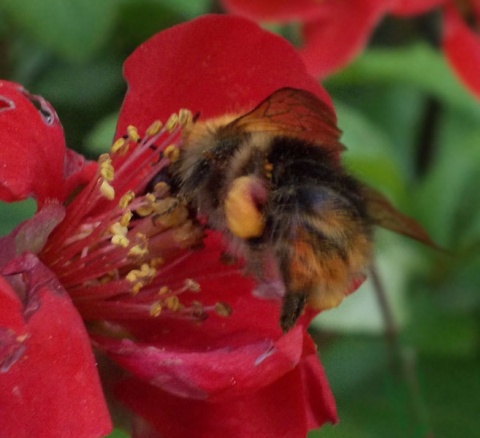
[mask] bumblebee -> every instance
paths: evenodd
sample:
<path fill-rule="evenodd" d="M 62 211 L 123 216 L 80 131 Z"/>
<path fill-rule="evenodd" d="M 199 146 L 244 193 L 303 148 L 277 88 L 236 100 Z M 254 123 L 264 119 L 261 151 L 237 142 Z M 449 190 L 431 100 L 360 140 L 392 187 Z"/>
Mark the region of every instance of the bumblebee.
<path fill-rule="evenodd" d="M 251 111 L 241 115 L 229 115 L 206 121 L 193 121 L 185 130 L 180 157 L 170 168 L 180 194 L 206 219 L 208 226 L 223 233 L 230 245 L 230 251 L 244 259 L 249 270 L 261 281 L 279 277 L 284 287 L 283 302 L 280 314 L 280 326 L 285 333 L 294 326 L 306 306 L 316 309 L 327 309 L 338 305 L 352 284 L 365 276 L 372 257 L 372 227 L 380 225 L 430 244 L 428 236 L 413 220 L 399 213 L 382 195 L 353 178 L 340 166 L 339 155 L 345 147 L 339 142 L 340 133 L 333 110 L 309 91 L 283 87 L 272 94 Z"/>

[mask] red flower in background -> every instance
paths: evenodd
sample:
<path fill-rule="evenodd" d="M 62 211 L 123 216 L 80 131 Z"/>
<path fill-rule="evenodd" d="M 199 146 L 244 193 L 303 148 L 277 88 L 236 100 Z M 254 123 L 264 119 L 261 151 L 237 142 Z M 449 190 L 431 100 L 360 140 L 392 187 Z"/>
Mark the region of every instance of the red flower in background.
<path fill-rule="evenodd" d="M 478 32 L 480 20 L 480 3 L 476 0 L 468 0 L 461 2 L 452 0 L 303 0 L 298 2 L 293 0 L 284 0 L 280 2 L 273 0 L 222 0 L 223 4 L 228 11 L 259 21 L 276 22 L 281 23 L 300 22 L 303 41 L 299 51 L 310 73 L 316 77 L 323 78 L 343 67 L 351 61 L 363 50 L 376 26 L 385 15 L 409 16 L 425 13 L 435 8 L 441 8 L 443 17 L 443 28 L 442 43 L 444 54 L 456 73 L 466 86 L 472 90 L 476 96 L 480 96 L 480 38 Z M 475 23 L 471 28 L 467 22 Z"/>
<path fill-rule="evenodd" d="M 205 118 L 251 108 L 280 87 L 305 88 L 329 103 L 327 93 L 309 76 L 302 61 L 287 42 L 238 17 L 207 16 L 162 32 L 140 46 L 125 63 L 125 74 L 129 87 L 120 115 L 115 142 L 109 155 L 101 156 L 97 166 L 65 148 L 63 132 L 53 109 L 42 99 L 9 82 L 0 82 L 0 119 L 4 128 L 0 153 L 0 198 L 8 202 L 34 196 L 39 206 L 37 214 L 3 239 L 0 248 L 0 397 L 0 428 L 9 436 L 65 436 L 73 430 L 76 436 L 101 436 L 109 431 L 110 424 L 94 363 L 90 342 L 130 373 L 116 388 L 116 395 L 135 413 L 134 436 L 205 437 L 227 436 L 274 437 L 305 436 L 307 431 L 329 421 L 336 422 L 335 405 L 312 341 L 305 331 L 313 312 L 304 315 L 295 328 L 283 336 L 278 324 L 279 302 L 253 297 L 254 281 L 243 276 L 240 267 L 221 264 L 221 237 L 211 232 L 196 250 L 203 230 L 189 218 L 186 208 L 175 201 L 161 184 L 147 193 L 152 176 L 169 163 L 170 144 L 179 144 L 184 111 L 177 122 L 169 116 L 186 107 Z M 163 128 L 154 122 L 158 119 L 169 120 Z"/>

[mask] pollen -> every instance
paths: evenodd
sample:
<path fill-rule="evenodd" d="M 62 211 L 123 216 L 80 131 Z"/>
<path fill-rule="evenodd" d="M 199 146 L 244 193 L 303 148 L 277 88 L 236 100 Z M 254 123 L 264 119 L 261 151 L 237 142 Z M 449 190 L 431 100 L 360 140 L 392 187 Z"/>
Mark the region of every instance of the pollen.
<path fill-rule="evenodd" d="M 127 134 L 129 139 L 134 142 L 138 142 L 140 139 L 140 135 L 139 137 L 138 131 L 136 127 L 132 125 L 129 125 L 127 128 Z"/>
<path fill-rule="evenodd" d="M 103 180 L 100 187 L 100 192 L 105 199 L 112 201 L 115 197 L 115 189 L 105 180 Z"/>
<path fill-rule="evenodd" d="M 158 317 L 161 314 L 163 306 L 162 305 L 159 301 L 157 301 L 152 304 L 150 308 L 150 315 L 154 317 Z"/>
<path fill-rule="evenodd" d="M 173 144 L 168 146 L 167 147 L 164 152 L 164 154 L 165 158 L 166 158 L 173 162 L 177 161 L 180 155 L 180 152 L 177 146 Z"/>
<path fill-rule="evenodd" d="M 113 181 L 114 177 L 114 170 L 110 156 L 107 154 L 103 154 L 99 157 L 98 164 L 99 162 L 100 172 L 100 176 L 105 180 L 109 182 Z"/>
<path fill-rule="evenodd" d="M 127 237 L 120 235 L 114 235 L 113 237 L 112 235 L 111 241 L 112 245 L 118 246 L 123 248 L 127 248 L 128 247 L 130 243 Z"/>
<path fill-rule="evenodd" d="M 175 113 L 173 113 L 169 118 L 166 123 L 165 125 L 165 129 L 170 133 L 174 131 L 177 127 L 179 124 L 179 118 L 177 114 Z"/>
<path fill-rule="evenodd" d="M 181 109 L 179 112 L 178 119 L 179 117 L 179 122 L 180 126 L 184 127 L 192 122 L 193 118 L 191 111 L 187 109 Z"/>
<path fill-rule="evenodd" d="M 163 126 L 161 121 L 160 120 L 156 120 L 151 124 L 149 128 L 147 128 L 146 133 L 149 136 L 153 136 L 157 134 L 158 134 L 162 127 Z"/>
<path fill-rule="evenodd" d="M 174 312 L 175 312 L 179 311 L 182 307 L 182 305 L 180 302 L 179 298 L 175 295 L 173 296 L 172 296 L 165 298 L 165 304 L 168 309 Z"/>
<path fill-rule="evenodd" d="M 200 284 L 196 281 L 192 279 L 186 279 L 184 283 L 186 288 L 191 291 L 194 292 L 199 292 L 201 289 Z"/>
<path fill-rule="evenodd" d="M 113 143 L 110 149 L 110 154 L 115 154 L 119 153 L 121 155 L 125 155 L 128 150 L 128 144 L 126 140 L 124 138 L 120 137 Z"/>
<path fill-rule="evenodd" d="M 221 304 L 204 306 L 200 301 L 191 300 L 193 295 L 201 291 L 200 284 L 181 269 L 183 257 L 190 257 L 193 249 L 199 247 L 205 234 L 204 227 L 193 215 L 185 201 L 171 192 L 168 183 L 158 182 L 150 193 L 154 177 L 179 158 L 184 126 L 192 122 L 192 114 L 187 110 L 182 110 L 177 114 L 172 115 L 165 125 L 155 120 L 146 131 L 140 132 L 132 125 L 127 127 L 127 133 L 112 144 L 109 153 L 99 156 L 97 172 L 81 191 L 71 198 L 67 206 L 65 219 L 54 229 L 39 257 L 57 276 L 74 301 L 83 318 L 90 320 L 105 320 L 116 324 L 126 320 L 143 320 L 149 316 L 162 318 L 164 313 L 188 320 L 202 321 L 214 312 L 224 315 L 229 313 L 228 306 Z M 172 285 L 166 280 L 172 277 Z M 183 293 L 188 295 L 184 302 Z M 169 276 L 175 270 L 175 276 Z"/>
<path fill-rule="evenodd" d="M 133 216 L 133 213 L 130 211 L 126 211 L 122 216 L 119 221 L 120 225 L 124 227 L 128 227 L 129 223 Z"/>
<path fill-rule="evenodd" d="M 119 207 L 123 209 L 127 207 L 132 203 L 135 198 L 135 193 L 131 190 L 129 190 L 122 196 L 119 202 Z"/>
<path fill-rule="evenodd" d="M 221 302 L 217 302 L 216 304 L 215 302 L 214 310 L 217 315 L 224 317 L 228 317 L 232 314 L 232 310 L 230 306 L 228 304 Z"/>

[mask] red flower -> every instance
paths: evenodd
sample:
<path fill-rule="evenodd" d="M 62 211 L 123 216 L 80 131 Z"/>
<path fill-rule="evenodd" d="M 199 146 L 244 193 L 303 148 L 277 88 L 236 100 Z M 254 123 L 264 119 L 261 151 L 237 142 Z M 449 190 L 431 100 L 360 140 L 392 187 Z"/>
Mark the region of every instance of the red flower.
<path fill-rule="evenodd" d="M 327 0 L 323 1 L 309 0 L 296 1 L 292 0 L 284 0 L 280 2 L 272 0 L 223 0 L 224 7 L 233 13 L 245 16 L 258 21 L 266 21 L 283 23 L 300 21 L 302 26 L 303 44 L 299 50 L 310 73 L 315 76 L 323 78 L 341 68 L 351 61 L 363 50 L 373 30 L 385 14 L 404 16 L 421 14 L 438 7 L 442 9 L 444 22 L 443 31 L 443 48 L 445 56 L 459 77 L 476 95 L 480 97 L 480 36 L 466 24 L 471 18 L 478 30 L 480 19 L 480 6 L 477 0 L 468 0 L 464 2 L 457 2 L 453 0 Z"/>
<path fill-rule="evenodd" d="M 125 63 L 125 76 L 130 86 L 120 114 L 116 141 L 108 155 L 101 156 L 96 166 L 65 148 L 61 127 L 52 108 L 42 99 L 31 95 L 14 83 L 0 82 L 0 116 L 4 132 L 0 149 L 0 200 L 11 201 L 34 195 L 39 204 L 38 212 L 1 241 L 0 252 L 0 368 L 1 430 L 12 436 L 67 436 L 73 429 L 76 436 L 102 436 L 110 426 L 88 339 L 130 374 L 117 388 L 116 395 L 135 413 L 134 436 L 204 437 L 229 436 L 305 436 L 307 431 L 329 421 L 336 422 L 335 405 L 312 341 L 305 329 L 314 313 L 305 314 L 294 329 L 283 335 L 278 325 L 279 302 L 253 296 L 254 282 L 242 275 L 240 266 L 226 266 L 220 262 L 222 247 L 218 234 L 209 233 L 200 249 L 195 249 L 203 236 L 202 228 L 189 218 L 188 212 L 161 184 L 150 189 L 149 182 L 168 162 L 180 140 L 184 111 L 178 120 L 168 117 L 186 107 L 205 118 L 236 110 L 249 109 L 277 89 L 287 86 L 306 89 L 329 103 L 327 93 L 308 75 L 302 62 L 288 43 L 245 20 L 235 17 L 207 16 L 162 32 L 139 47 Z M 161 128 L 156 119 L 170 120 Z"/>

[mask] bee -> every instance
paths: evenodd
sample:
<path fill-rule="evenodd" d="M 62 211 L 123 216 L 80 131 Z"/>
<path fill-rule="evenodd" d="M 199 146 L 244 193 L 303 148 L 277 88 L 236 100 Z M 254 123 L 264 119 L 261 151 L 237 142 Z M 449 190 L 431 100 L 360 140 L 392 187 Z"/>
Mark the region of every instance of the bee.
<path fill-rule="evenodd" d="M 280 314 L 280 326 L 285 333 L 294 326 L 306 306 L 316 309 L 327 309 L 338 305 L 354 282 L 364 278 L 372 258 L 373 225 L 379 225 L 431 244 L 428 236 L 413 220 L 401 214 L 379 193 L 349 175 L 340 164 L 339 155 L 346 148 L 339 142 L 340 134 L 333 109 L 308 91 L 284 87 L 273 93 L 252 110 L 243 114 L 226 115 L 215 119 L 203 121 L 194 120 L 185 130 L 179 159 L 169 167 L 180 194 L 206 219 L 208 226 L 226 236 L 232 252 L 240 255 L 260 282 L 272 277 L 279 277 L 285 290 Z"/>

